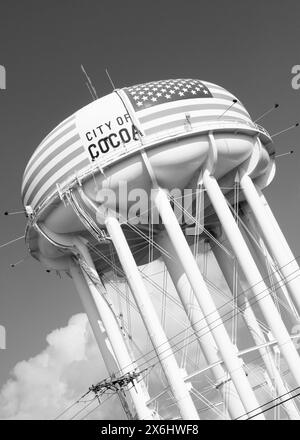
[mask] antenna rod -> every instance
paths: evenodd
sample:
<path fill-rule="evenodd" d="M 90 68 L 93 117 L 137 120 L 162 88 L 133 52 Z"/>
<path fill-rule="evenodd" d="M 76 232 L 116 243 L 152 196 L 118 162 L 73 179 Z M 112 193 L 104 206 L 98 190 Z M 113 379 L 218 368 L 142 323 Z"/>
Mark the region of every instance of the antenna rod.
<path fill-rule="evenodd" d="M 5 211 L 4 214 L 6 216 L 11 215 L 22 214 L 26 214 L 26 211 L 24 210 L 20 211 L 11 211 L 13 212 Z"/>
<path fill-rule="evenodd" d="M 97 91 L 96 90 L 92 83 L 92 82 L 85 69 L 83 65 L 81 63 L 81 69 L 87 80 L 86 84 L 89 91 L 91 95 L 94 100 L 98 99 Z"/>
<path fill-rule="evenodd" d="M 284 156 L 293 154 L 294 152 L 295 151 L 291 150 L 288 152 L 277 155 L 275 155 L 275 159 L 276 158 Z"/>
<path fill-rule="evenodd" d="M 14 263 L 10 264 L 10 267 L 13 268 L 19 264 L 25 261 L 28 257 L 29 256 L 25 256 L 25 257 L 21 259 Z"/>
<path fill-rule="evenodd" d="M 290 130 L 299 126 L 299 125 L 298 121 L 297 123 L 287 128 L 276 133 L 271 135 L 272 139 L 273 138 L 277 136 L 280 134 L 281 134 Z"/>
<path fill-rule="evenodd" d="M 94 100 L 95 100 L 95 96 L 93 92 L 93 90 L 90 85 L 89 82 L 86 81 L 85 83 L 93 99 Z"/>
<path fill-rule="evenodd" d="M 25 235 L 18 237 L 14 239 L 0 245 L 0 248 L 2 248 L 6 246 L 24 238 L 25 238 Z"/>
<path fill-rule="evenodd" d="M 107 68 L 105 70 L 108 78 L 113 88 L 114 91 L 116 88 L 112 80 L 112 78 L 111 78 Z"/>
<path fill-rule="evenodd" d="M 270 113 L 274 110 L 278 108 L 279 106 L 278 102 L 277 104 L 276 102 L 273 107 L 270 109 L 266 111 L 255 120 L 252 122 L 256 123 L 257 122 Z"/>
<path fill-rule="evenodd" d="M 219 119 L 224 116 L 224 114 L 232 108 L 235 103 L 237 103 L 237 99 L 233 99 L 232 102 L 232 104 L 217 118 Z"/>

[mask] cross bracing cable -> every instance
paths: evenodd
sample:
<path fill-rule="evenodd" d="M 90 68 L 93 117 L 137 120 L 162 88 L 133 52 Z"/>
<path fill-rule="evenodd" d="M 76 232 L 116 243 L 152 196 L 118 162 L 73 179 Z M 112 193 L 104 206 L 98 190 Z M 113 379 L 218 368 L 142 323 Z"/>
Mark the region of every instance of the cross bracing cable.
<path fill-rule="evenodd" d="M 169 341 L 176 337 L 179 337 L 177 336 L 181 334 L 186 330 L 182 330 L 182 331 L 170 338 Z M 180 349 L 173 350 L 174 355 L 177 351 L 178 351 L 182 349 L 183 347 L 178 348 Z M 262 298 L 258 299 L 257 298 L 254 302 L 256 303 L 257 302 Z M 197 340 L 198 338 L 198 337 L 196 334 L 194 340 Z M 156 359 L 156 356 L 151 358 L 153 359 L 149 360 Z M 211 329 L 210 328 L 207 332 L 207 333 L 211 331 Z M 230 318 L 224 321 L 222 322 L 224 322 L 228 321 Z M 152 351 L 147 354 L 149 354 L 154 351 L 152 350 L 150 350 Z M 138 362 L 139 359 L 138 359 L 134 361 L 137 362 Z M 177 344 L 178 344 L 182 341 L 178 341 Z M 260 358 L 260 356 L 259 356 L 256 358 Z M 139 366 L 141 367 L 143 364 Z M 266 289 L 264 290 L 269 290 L 267 289 Z M 260 293 L 265 293 L 263 292 L 262 292 Z M 224 317 L 226 315 L 225 313 Z M 218 324 L 216 325 L 221 325 L 219 324 Z M 289 342 L 288 340 L 287 344 Z M 162 344 L 160 345 L 165 345 L 163 344 Z M 268 292 L 267 294 L 269 294 Z M 204 334 L 206 334 L 205 332 Z M 219 319 L 218 320 L 219 322 Z"/>
<path fill-rule="evenodd" d="M 257 302 L 261 299 L 263 298 L 261 298 L 257 300 L 254 299 L 250 300 L 251 305 L 256 303 Z M 227 305 L 230 305 L 231 301 L 228 301 L 228 303 L 226 303 L 219 307 L 218 310 L 219 310 L 223 307 Z M 228 313 L 224 314 L 226 315 L 221 316 L 221 318 L 225 317 Z M 259 294 L 265 293 L 264 292 L 265 290 L 269 290 L 267 289 L 266 289 Z M 239 313 L 242 311 L 238 310 L 237 313 Z M 241 292 L 241 294 L 239 295 L 241 295 L 245 292 Z M 120 269 L 118 268 L 118 270 L 122 270 Z M 277 284 L 279 284 L 278 282 Z M 175 335 L 174 337 L 176 337 Z"/>
<path fill-rule="evenodd" d="M 249 302 L 251 305 L 259 302 L 262 298 L 254 298 L 250 300 L 249 301 Z M 169 342 L 176 337 L 186 331 L 184 330 L 182 330 L 182 331 L 178 333 L 170 338 L 169 337 Z M 270 295 L 268 287 L 261 292 L 260 293 L 259 295 L 262 295 L 264 292 L 268 292 L 263 296 Z M 222 309 L 221 308 L 229 304 L 230 306 L 231 301 L 228 301 L 228 304 L 226 304 L 226 303 L 219 307 L 218 310 Z M 221 318 L 221 319 L 225 317 L 229 312 L 231 315 L 231 311 L 230 311 L 219 317 Z M 230 320 L 230 318 L 228 318 L 224 321 L 223 319 L 223 322 L 225 322 Z M 237 313 L 241 313 L 241 310 L 238 310 Z M 300 270 L 298 269 L 294 272 L 298 272 Z M 298 277 L 300 274 L 298 274 L 294 277 Z M 205 317 L 203 317 L 199 322 L 203 319 L 205 319 Z M 209 328 L 207 332 L 210 332 L 211 328 L 210 330 Z M 196 335 L 196 340 L 199 336 Z M 245 292 L 241 292 L 241 294 L 239 295 L 241 295 Z M 258 285 L 261 281 L 257 283 Z M 220 324 L 222 323 L 218 324 L 216 325 L 222 325 Z M 215 320 L 218 321 L 219 321 L 219 319 Z M 293 275 L 293 273 L 290 274 Z M 248 290 L 247 288 L 246 291 Z M 181 341 L 177 342 L 178 343 Z"/>

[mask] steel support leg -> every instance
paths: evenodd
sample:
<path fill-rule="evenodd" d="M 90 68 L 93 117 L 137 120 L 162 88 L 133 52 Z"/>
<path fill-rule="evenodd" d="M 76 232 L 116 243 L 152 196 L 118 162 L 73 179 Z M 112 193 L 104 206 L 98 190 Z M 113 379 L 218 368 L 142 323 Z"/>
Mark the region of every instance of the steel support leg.
<path fill-rule="evenodd" d="M 205 170 L 203 174 L 203 182 L 209 197 L 222 225 L 224 231 L 236 256 L 241 269 L 251 289 L 275 338 L 277 339 L 279 348 L 284 357 L 291 372 L 295 379 L 298 386 L 300 386 L 300 359 L 298 354 L 286 328 L 277 310 L 266 285 L 263 280 L 247 246 L 226 202 L 226 200 L 215 178 L 211 175 L 209 171 Z"/>
<path fill-rule="evenodd" d="M 190 249 L 183 233 L 179 225 L 176 217 L 171 207 L 166 193 L 160 188 L 154 190 L 153 199 L 178 257 L 183 267 L 188 278 L 202 312 L 207 321 L 210 330 L 215 340 L 217 346 L 235 386 L 239 394 L 241 400 L 247 412 L 253 410 L 259 406 L 256 398 L 243 369 L 241 360 L 237 356 L 235 348 L 231 342 L 223 323 L 201 274 L 200 270 Z M 256 417 L 264 420 L 264 416 L 260 414 Z"/>
<path fill-rule="evenodd" d="M 152 342 L 157 353 L 179 409 L 181 415 L 184 420 L 198 420 L 199 417 L 187 386 L 185 383 L 175 358 L 171 347 L 158 318 L 137 266 L 118 220 L 112 216 L 108 216 L 105 221 L 105 225 L 112 240 L 131 289 L 132 293 Z"/>
<path fill-rule="evenodd" d="M 165 263 L 170 276 L 176 289 L 187 316 L 198 339 L 199 344 L 208 365 L 216 363 L 220 360 L 218 349 L 212 336 L 207 323 L 199 306 L 195 306 L 191 305 L 190 294 L 194 295 L 191 286 L 185 273 L 182 265 L 177 257 L 175 250 L 165 230 L 157 236 L 156 241 L 161 247 L 167 251 L 171 258 L 165 255 L 161 255 Z M 222 365 L 217 365 L 212 368 L 212 372 L 217 385 L 225 402 L 228 400 L 228 411 L 232 419 L 238 418 L 245 414 L 245 409 L 231 380 L 228 381 L 227 374 Z"/>

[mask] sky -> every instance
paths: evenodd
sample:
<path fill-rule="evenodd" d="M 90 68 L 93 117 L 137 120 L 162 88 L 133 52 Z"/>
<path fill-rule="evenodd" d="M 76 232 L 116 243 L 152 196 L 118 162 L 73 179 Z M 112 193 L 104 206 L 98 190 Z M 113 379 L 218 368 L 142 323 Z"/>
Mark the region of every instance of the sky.
<path fill-rule="evenodd" d="M 22 210 L 20 192 L 23 171 L 34 149 L 56 124 L 91 101 L 80 70 L 80 63 L 86 67 L 100 97 L 112 91 L 105 70 L 107 68 L 117 88 L 155 80 L 173 78 L 196 78 L 220 84 L 238 96 L 254 119 L 278 102 L 280 107 L 260 122 L 272 134 L 293 124 L 300 119 L 300 91 L 291 88 L 292 67 L 300 63 L 299 47 L 300 35 L 300 3 L 296 1 L 261 0 L 257 1 L 212 0 L 208 2 L 197 0 L 152 2 L 129 0 L 125 2 L 110 0 L 72 0 L 32 1 L 2 0 L 0 6 L 0 65 L 6 66 L 7 88 L 0 91 L 0 185 L 1 215 L 0 244 L 23 235 L 26 221 L 23 215 L 3 216 L 2 211 Z M 47 346 L 46 337 L 56 329 L 66 328 L 70 318 L 82 312 L 81 304 L 70 280 L 46 273 L 38 262 L 29 257 L 12 269 L 9 265 L 27 256 L 24 241 L 20 240 L 11 246 L 0 248 L 0 325 L 5 326 L 7 334 L 6 350 L 0 350 L 0 388 L 6 383 L 15 364 L 43 353 Z M 275 147 L 278 154 L 294 149 L 294 155 L 278 158 L 276 177 L 265 194 L 296 256 L 300 255 L 299 219 L 300 215 L 299 142 L 300 128 L 276 137 Z"/>

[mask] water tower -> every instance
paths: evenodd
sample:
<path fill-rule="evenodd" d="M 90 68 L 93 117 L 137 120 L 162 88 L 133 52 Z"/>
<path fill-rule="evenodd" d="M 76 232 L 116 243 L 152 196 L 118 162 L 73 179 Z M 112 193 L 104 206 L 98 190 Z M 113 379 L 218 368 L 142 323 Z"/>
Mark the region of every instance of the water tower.
<path fill-rule="evenodd" d="M 273 179 L 275 172 L 275 152 L 271 137 L 264 128 L 254 123 L 242 103 L 223 87 L 195 79 L 174 79 L 147 83 L 119 89 L 87 105 L 59 124 L 41 143 L 30 158 L 23 177 L 22 196 L 27 215 L 26 242 L 32 256 L 40 261 L 46 269 L 67 273 L 73 280 L 90 323 L 110 377 L 116 378 L 134 374 L 134 387 L 128 387 L 118 394 L 128 418 L 150 419 L 167 417 L 158 403 L 161 396 L 168 391 L 180 419 L 197 421 L 201 416 L 197 403 L 197 393 L 193 381 L 205 370 L 211 375 L 214 388 L 223 402 L 225 418 L 265 418 L 256 391 L 247 374 L 245 356 L 252 350 L 260 357 L 268 389 L 277 396 L 288 418 L 299 419 L 299 411 L 294 401 L 286 398 L 291 391 L 280 369 L 276 353 L 289 371 L 295 387 L 300 386 L 300 360 L 282 310 L 289 315 L 289 322 L 298 322 L 300 295 L 299 267 L 262 192 Z M 141 267 L 156 260 L 163 261 L 177 295 L 176 300 L 186 317 L 191 334 L 206 362 L 206 367 L 187 372 L 179 364 L 177 350 L 152 302 Z M 106 287 L 119 281 L 129 288 L 132 305 L 136 308 L 152 345 L 150 350 L 164 377 L 166 387 L 155 394 L 140 374 L 144 365 L 135 353 Z M 239 346 L 239 328 L 235 328 L 235 338 L 228 333 L 228 313 L 216 304 L 207 279 L 196 260 L 199 244 L 211 250 L 232 294 L 228 300 L 234 316 L 240 316 L 253 344 L 249 349 L 241 350 Z"/>

